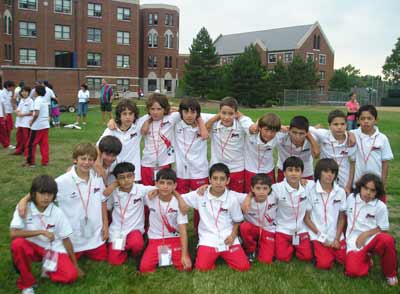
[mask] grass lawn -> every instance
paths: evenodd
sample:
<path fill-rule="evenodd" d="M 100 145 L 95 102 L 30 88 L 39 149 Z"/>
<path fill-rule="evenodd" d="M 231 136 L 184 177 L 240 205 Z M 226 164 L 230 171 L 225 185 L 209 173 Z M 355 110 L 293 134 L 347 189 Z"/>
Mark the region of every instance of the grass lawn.
<path fill-rule="evenodd" d="M 380 262 L 375 258 L 374 266 L 368 278 L 352 279 L 345 277 L 341 266 L 337 266 L 331 271 L 317 271 L 311 263 L 301 263 L 295 259 L 289 264 L 276 262 L 272 265 L 264 265 L 256 262 L 250 271 L 245 273 L 235 272 L 222 263 L 218 263 L 216 270 L 206 273 L 178 273 L 173 268 L 159 269 L 155 274 L 144 276 L 138 274 L 135 263 L 131 258 L 124 266 L 113 267 L 104 262 L 98 263 L 83 258 L 80 262 L 82 269 L 86 272 L 86 276 L 72 285 L 56 285 L 45 279 L 38 279 L 38 293 L 191 293 L 296 293 L 300 292 L 317 293 L 376 293 L 380 292 L 399 293 L 399 288 L 395 289 L 388 287 L 380 269 Z M 8 150 L 0 149 L 0 161 L 3 171 L 0 178 L 0 198 L 2 202 L 0 207 L 0 293 L 17 293 L 16 283 L 17 275 L 12 265 L 9 246 L 9 224 L 17 201 L 28 192 L 32 179 L 39 174 L 47 173 L 55 177 L 62 174 L 70 164 L 73 145 L 83 141 L 96 142 L 105 127 L 101 123 L 101 115 L 97 106 L 89 109 L 88 125 L 81 130 L 62 129 L 50 129 L 50 165 L 44 168 L 40 166 L 40 156 L 38 151 L 37 158 L 38 168 L 22 168 L 23 157 L 10 156 Z M 390 213 L 391 231 L 396 237 L 398 250 L 400 242 L 400 202 L 398 196 L 400 192 L 400 134 L 397 128 L 399 113 L 392 111 L 380 111 L 379 129 L 389 137 L 395 159 L 390 164 L 388 198 Z M 288 124 L 292 116 L 301 114 L 307 116 L 312 124 L 322 123 L 327 126 L 326 120 L 327 114 L 334 107 L 296 107 L 265 109 L 240 109 L 244 114 L 248 115 L 254 120 L 266 112 L 274 112 L 280 115 L 284 124 Z M 189 239 L 191 255 L 194 260 L 196 244 L 191 225 Z M 75 119 L 75 114 L 63 113 L 60 118 L 62 123 L 72 123 Z M 40 276 L 40 264 L 34 264 L 33 270 L 36 277 Z M 216 109 L 211 107 L 202 111 L 216 112 Z M 141 113 L 144 114 L 144 108 L 140 107 Z M 13 135 L 13 143 L 15 139 L 15 129 Z"/>

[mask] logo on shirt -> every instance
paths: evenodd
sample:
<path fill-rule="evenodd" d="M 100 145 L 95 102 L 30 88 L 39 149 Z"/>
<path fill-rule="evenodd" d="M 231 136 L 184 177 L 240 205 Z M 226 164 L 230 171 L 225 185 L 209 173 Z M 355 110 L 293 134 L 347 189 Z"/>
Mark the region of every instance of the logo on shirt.
<path fill-rule="evenodd" d="M 335 199 L 333 202 L 333 204 L 341 203 L 341 200 L 339 199 Z"/>
<path fill-rule="evenodd" d="M 141 198 L 137 198 L 133 200 L 133 204 L 137 204 L 135 203 L 139 202 L 143 200 Z"/>
<path fill-rule="evenodd" d="M 149 211 L 155 213 L 157 211 L 153 208 L 149 208 Z"/>
<path fill-rule="evenodd" d="M 164 121 L 166 122 L 161 122 L 160 126 L 161 128 L 165 126 L 166 125 L 170 124 L 170 122 L 168 121 Z"/>
<path fill-rule="evenodd" d="M 340 153 L 340 155 L 348 155 L 349 152 L 346 150 L 342 150 Z"/>
<path fill-rule="evenodd" d="M 137 133 L 132 133 L 134 134 L 130 134 L 130 139 L 135 138 L 133 137 L 137 136 Z"/>
<path fill-rule="evenodd" d="M 46 230 L 50 229 L 55 228 L 55 225 L 49 224 L 47 224 Z"/>
<path fill-rule="evenodd" d="M 369 218 L 375 218 L 375 215 L 369 214 L 369 212 L 366 216 L 367 220 Z"/>
<path fill-rule="evenodd" d="M 167 213 L 174 214 L 176 214 L 178 211 L 176 209 L 170 208 L 169 209 Z"/>
<path fill-rule="evenodd" d="M 96 193 L 100 191 L 100 188 L 94 188 L 94 193 Z"/>
<path fill-rule="evenodd" d="M 381 147 L 379 146 L 373 146 L 371 149 L 371 151 L 376 151 L 381 149 Z"/>
<path fill-rule="evenodd" d="M 240 135 L 237 133 L 232 133 L 231 138 L 238 137 L 239 139 Z"/>
<path fill-rule="evenodd" d="M 271 203 L 270 205 L 269 203 L 267 209 L 269 210 L 276 205 L 275 203 Z"/>
<path fill-rule="evenodd" d="M 310 151 L 310 148 L 306 148 L 306 149 L 301 150 L 302 153 Z"/>
<path fill-rule="evenodd" d="M 302 196 L 304 197 L 300 197 L 299 202 L 305 201 L 307 198 L 307 196 Z"/>
<path fill-rule="evenodd" d="M 70 196 L 70 198 L 76 198 L 78 196 L 76 192 L 72 192 Z"/>
<path fill-rule="evenodd" d="M 219 211 L 220 212 L 222 212 L 227 213 L 228 211 L 228 209 L 224 208 L 221 207 Z"/>

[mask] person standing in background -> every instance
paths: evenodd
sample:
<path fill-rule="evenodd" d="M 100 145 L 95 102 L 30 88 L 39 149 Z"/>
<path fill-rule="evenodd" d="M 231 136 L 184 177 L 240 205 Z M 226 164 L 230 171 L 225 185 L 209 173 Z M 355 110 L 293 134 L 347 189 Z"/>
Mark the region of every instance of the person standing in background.
<path fill-rule="evenodd" d="M 79 126 L 80 120 L 81 116 L 84 124 L 82 125 L 86 125 L 86 116 L 88 111 L 88 107 L 90 95 L 90 93 L 86 84 L 82 84 L 79 91 L 78 92 L 78 111 L 77 120 L 75 124 Z"/>
<path fill-rule="evenodd" d="M 356 114 L 360 106 L 356 98 L 357 98 L 357 94 L 353 92 L 349 95 L 349 100 L 345 105 L 347 109 L 347 130 L 352 130 L 357 128 L 357 121 Z"/>
<path fill-rule="evenodd" d="M 105 117 L 107 111 L 109 115 L 109 119 L 112 119 L 112 105 L 113 91 L 111 86 L 106 83 L 108 82 L 104 79 L 102 79 L 102 85 L 101 90 L 100 101 L 102 116 L 102 120 L 103 124 L 106 124 L 106 119 Z"/>

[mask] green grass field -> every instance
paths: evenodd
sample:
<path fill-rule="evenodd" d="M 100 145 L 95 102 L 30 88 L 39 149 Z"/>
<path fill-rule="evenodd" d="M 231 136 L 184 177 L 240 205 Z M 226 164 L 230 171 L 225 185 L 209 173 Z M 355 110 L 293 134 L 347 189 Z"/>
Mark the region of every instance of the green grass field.
<path fill-rule="evenodd" d="M 301 263 L 295 259 L 289 264 L 276 262 L 271 265 L 264 265 L 257 262 L 252 265 L 252 269 L 245 273 L 234 272 L 223 263 L 219 262 L 216 270 L 206 273 L 179 273 L 172 268 L 160 269 L 154 274 L 145 276 L 138 274 L 135 263 L 131 258 L 124 266 L 113 267 L 104 262 L 98 263 L 84 259 L 80 260 L 81 267 L 87 275 L 72 285 L 63 285 L 53 284 L 49 280 L 38 278 L 38 286 L 37 293 L 230 293 L 347 293 L 399 293 L 399 288 L 395 289 L 388 287 L 380 269 L 380 262 L 375 258 L 374 267 L 367 278 L 353 279 L 345 277 L 341 266 L 336 266 L 330 271 L 316 270 L 312 263 Z M 81 130 L 61 129 L 50 129 L 50 165 L 45 168 L 38 165 L 36 169 L 20 167 L 24 158 L 10 155 L 8 150 L 0 149 L 0 161 L 2 169 L 0 180 L 0 293 L 18 293 L 16 286 L 17 275 L 12 265 L 10 251 L 9 224 L 17 201 L 28 192 L 32 180 L 35 176 L 45 173 L 56 177 L 65 172 L 66 168 L 72 164 L 71 152 L 74 145 L 83 141 L 96 142 L 105 127 L 101 123 L 101 115 L 97 106 L 89 110 L 88 125 Z M 396 237 L 398 250 L 400 242 L 400 202 L 398 196 L 400 192 L 400 134 L 397 128 L 399 112 L 382 111 L 380 113 L 379 129 L 389 137 L 395 159 L 390 164 L 388 198 L 388 204 L 390 212 L 391 231 Z M 280 115 L 284 124 L 288 124 L 292 116 L 301 114 L 307 116 L 312 124 L 322 123 L 326 127 L 326 115 L 333 107 L 296 107 L 265 109 L 240 109 L 254 120 L 266 112 L 274 112 Z M 196 242 L 190 225 L 189 240 L 192 260 L 195 256 Z M 62 113 L 61 123 L 72 123 L 75 119 L 75 114 Z M 40 276 L 40 264 L 34 264 L 33 270 L 36 277 Z M 216 109 L 210 106 L 202 111 L 216 112 Z M 144 114 L 144 108 L 140 107 L 141 113 Z M 40 164 L 39 151 L 37 160 Z M 15 132 L 13 132 L 13 143 L 15 138 Z"/>

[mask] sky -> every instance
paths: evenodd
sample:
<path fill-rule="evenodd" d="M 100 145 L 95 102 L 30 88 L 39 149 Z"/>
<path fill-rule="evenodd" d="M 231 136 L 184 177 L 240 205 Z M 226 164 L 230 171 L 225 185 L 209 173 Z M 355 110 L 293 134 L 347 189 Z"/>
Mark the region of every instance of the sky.
<path fill-rule="evenodd" d="M 214 40 L 220 35 L 300 25 L 312 24 L 318 21 L 335 52 L 334 68 L 336 69 L 351 64 L 361 70 L 361 74 L 381 75 L 386 57 L 390 55 L 395 44 L 400 35 L 400 0 L 302 0 L 281 0 L 277 1 L 265 0 L 250 0 L 244 1 L 226 0 L 141 0 L 140 4 L 151 4 L 160 3 L 178 6 L 180 10 L 180 53 L 189 53 L 189 47 L 203 25 Z"/>

